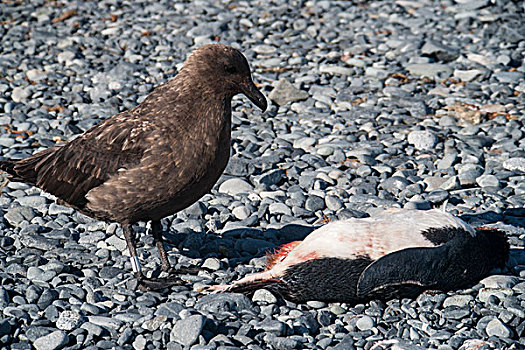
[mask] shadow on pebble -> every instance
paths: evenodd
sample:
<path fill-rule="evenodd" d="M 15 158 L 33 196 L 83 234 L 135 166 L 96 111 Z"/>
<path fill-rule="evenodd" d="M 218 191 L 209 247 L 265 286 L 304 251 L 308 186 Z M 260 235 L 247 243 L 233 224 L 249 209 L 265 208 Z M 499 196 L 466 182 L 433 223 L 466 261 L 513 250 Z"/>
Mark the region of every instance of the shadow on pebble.
<path fill-rule="evenodd" d="M 240 264 L 246 263 L 252 259 L 261 257 L 275 249 L 283 245 L 293 241 L 302 240 L 318 226 L 307 226 L 295 224 L 288 224 L 279 229 L 272 228 L 265 230 L 250 228 L 237 228 L 225 231 L 220 234 L 209 234 L 194 232 L 182 233 L 164 232 L 164 236 L 167 243 L 175 246 L 180 250 L 182 254 L 192 258 L 205 258 L 213 256 L 220 258 L 228 258 L 230 267 L 234 267 Z"/>

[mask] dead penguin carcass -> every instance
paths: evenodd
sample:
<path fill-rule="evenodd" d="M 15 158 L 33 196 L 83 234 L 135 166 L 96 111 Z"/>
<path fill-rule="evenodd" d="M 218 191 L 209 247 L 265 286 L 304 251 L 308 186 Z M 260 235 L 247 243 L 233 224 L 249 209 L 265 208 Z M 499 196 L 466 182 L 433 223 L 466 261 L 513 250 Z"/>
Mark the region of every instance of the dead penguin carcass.
<path fill-rule="evenodd" d="M 175 78 L 158 87 L 137 107 L 113 116 L 95 126 L 79 137 L 62 146 L 56 146 L 42 151 L 22 160 L 0 161 L 0 169 L 10 174 L 13 180 L 25 182 L 38 187 L 58 197 L 60 203 L 74 208 L 86 215 L 101 220 L 118 222 L 122 225 L 136 276 L 143 289 L 167 287 L 167 280 L 148 279 L 142 274 L 136 253 L 135 238 L 131 225 L 139 221 L 152 221 L 152 233 L 159 252 L 163 269 L 168 271 L 170 267 L 162 240 L 162 228 L 160 220 L 189 206 L 210 190 L 226 167 L 230 152 L 231 126 L 231 100 L 234 95 L 242 93 L 264 111 L 267 106 L 266 99 L 253 83 L 247 59 L 237 49 L 221 44 L 210 44 L 200 48 L 191 55 Z"/>
<path fill-rule="evenodd" d="M 260 288 L 265 288 L 295 302 L 303 302 L 311 300 L 357 303 L 373 299 L 386 299 L 398 297 L 414 297 L 426 290 L 450 290 L 466 287 L 485 277 L 495 268 L 504 266 L 508 257 L 509 245 L 503 232 L 486 228 L 475 229 L 452 215 L 436 209 L 426 211 L 397 209 L 390 210 L 373 217 L 332 222 L 315 230 L 303 240 L 290 243 L 269 256 L 267 271 L 247 276 L 230 285 L 209 286 L 208 292 L 234 292 L 249 293 Z"/>

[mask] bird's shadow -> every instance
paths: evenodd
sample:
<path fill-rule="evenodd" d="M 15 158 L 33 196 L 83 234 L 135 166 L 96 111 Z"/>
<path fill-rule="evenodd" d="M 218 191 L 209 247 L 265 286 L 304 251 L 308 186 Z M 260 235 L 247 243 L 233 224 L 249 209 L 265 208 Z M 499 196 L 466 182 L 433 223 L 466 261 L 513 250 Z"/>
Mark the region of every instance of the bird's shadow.
<path fill-rule="evenodd" d="M 294 241 L 301 241 L 319 226 L 310 226 L 295 224 L 287 224 L 278 229 L 272 228 L 264 230 L 253 228 L 236 228 L 224 231 L 216 234 L 212 233 L 198 233 L 194 232 L 178 233 L 172 231 L 163 233 L 167 243 L 177 247 L 182 254 L 191 258 L 199 258 L 216 257 L 220 259 L 227 258 L 229 267 L 234 268 L 238 265 L 247 263 L 254 258 L 260 258 L 279 249 L 281 246 Z"/>

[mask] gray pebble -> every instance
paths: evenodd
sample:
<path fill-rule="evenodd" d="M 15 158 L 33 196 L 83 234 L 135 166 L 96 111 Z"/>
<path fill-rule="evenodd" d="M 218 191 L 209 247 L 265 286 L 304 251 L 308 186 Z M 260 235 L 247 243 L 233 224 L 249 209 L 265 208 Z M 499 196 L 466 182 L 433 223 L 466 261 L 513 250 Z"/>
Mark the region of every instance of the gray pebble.
<path fill-rule="evenodd" d="M 512 331 L 502 322 L 497 318 L 493 318 L 487 325 L 485 330 L 488 335 L 491 336 L 510 338 L 512 335 Z"/>
<path fill-rule="evenodd" d="M 510 158 L 504 161 L 503 163 L 503 167 L 508 170 L 514 171 L 518 171 L 524 173 L 525 173 L 525 157 L 516 157 L 514 158 Z"/>
<path fill-rule="evenodd" d="M 325 202 L 323 198 L 313 195 L 308 197 L 305 203 L 305 207 L 307 210 L 314 211 L 320 210 L 324 209 L 325 205 Z"/>
<path fill-rule="evenodd" d="M 232 195 L 235 195 L 243 193 L 248 193 L 252 191 L 254 187 L 247 182 L 241 179 L 233 178 L 234 179 L 229 179 L 223 182 L 219 187 L 219 193 L 224 193 Z"/>
<path fill-rule="evenodd" d="M 359 318 L 356 323 L 357 328 L 362 331 L 368 330 L 372 329 L 375 325 L 375 323 L 373 319 L 369 316 L 366 316 L 366 315 Z"/>
<path fill-rule="evenodd" d="M 278 81 L 274 88 L 270 93 L 268 97 L 278 105 L 283 106 L 290 102 L 299 101 L 308 98 L 308 92 L 300 90 L 296 88 L 287 80 L 283 78 Z"/>
<path fill-rule="evenodd" d="M 170 334 L 170 340 L 177 342 L 185 346 L 190 346 L 194 344 L 197 340 L 203 329 L 205 322 L 206 318 L 201 315 L 192 315 L 187 318 L 177 321 L 173 327 Z"/>
<path fill-rule="evenodd" d="M 54 350 L 63 348 L 69 341 L 68 334 L 63 331 L 54 331 L 54 332 L 39 338 L 34 341 L 32 345 L 34 346 L 36 350 Z"/>
<path fill-rule="evenodd" d="M 411 131 L 408 136 L 407 139 L 410 144 L 413 144 L 416 149 L 421 150 L 429 150 L 433 148 L 437 141 L 437 139 L 435 135 L 429 131 Z"/>
<path fill-rule="evenodd" d="M 283 203 L 271 203 L 269 207 L 269 212 L 272 214 L 292 215 L 291 209 L 285 204 Z"/>
<path fill-rule="evenodd" d="M 480 281 L 480 283 L 484 285 L 485 288 L 511 288 L 516 285 L 519 281 L 518 277 L 503 275 L 492 275 Z"/>
<path fill-rule="evenodd" d="M 33 209 L 28 207 L 23 206 L 21 207 L 17 207 L 10 209 L 5 213 L 4 217 L 11 225 L 16 226 L 25 220 L 30 221 L 35 217 L 35 213 Z"/>
<path fill-rule="evenodd" d="M 474 300 L 474 297 L 470 295 L 455 295 L 448 297 L 444 300 L 443 305 L 444 308 L 451 306 L 464 307 Z"/>
<path fill-rule="evenodd" d="M 277 299 L 272 293 L 265 289 L 259 289 L 254 292 L 254 293 L 252 297 L 252 301 L 256 302 L 261 301 L 271 304 L 276 303 Z"/>
<path fill-rule="evenodd" d="M 56 327 L 59 329 L 66 331 L 70 331 L 79 327 L 82 322 L 82 318 L 80 314 L 78 312 L 66 310 L 60 313 L 58 318 L 56 322 Z"/>

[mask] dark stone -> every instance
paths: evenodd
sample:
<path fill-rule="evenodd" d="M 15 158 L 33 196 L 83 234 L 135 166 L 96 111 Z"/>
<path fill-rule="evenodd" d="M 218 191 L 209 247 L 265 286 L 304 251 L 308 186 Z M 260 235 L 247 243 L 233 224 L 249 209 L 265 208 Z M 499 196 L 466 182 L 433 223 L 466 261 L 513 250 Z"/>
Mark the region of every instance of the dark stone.
<path fill-rule="evenodd" d="M 116 267 L 110 266 L 104 266 L 101 270 L 100 268 L 99 276 L 100 278 L 105 279 L 111 279 L 115 277 L 121 273 L 123 273 L 122 269 Z"/>
<path fill-rule="evenodd" d="M 196 303 L 195 308 L 198 310 L 206 311 L 214 313 L 222 312 L 226 312 L 246 310 L 253 310 L 254 308 L 252 301 L 244 295 L 240 294 L 222 293 L 224 294 L 214 294 L 206 295 L 203 297 Z"/>

